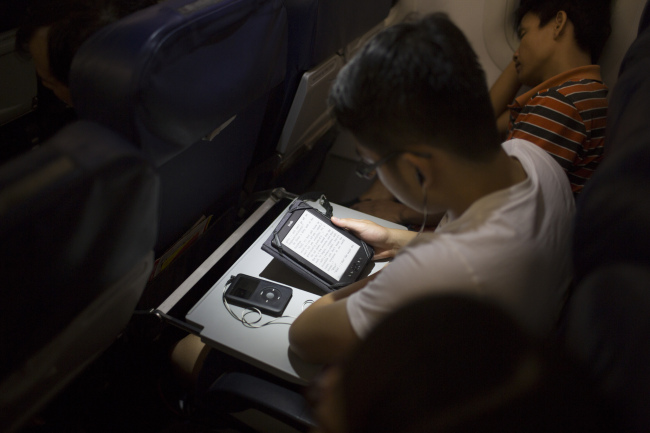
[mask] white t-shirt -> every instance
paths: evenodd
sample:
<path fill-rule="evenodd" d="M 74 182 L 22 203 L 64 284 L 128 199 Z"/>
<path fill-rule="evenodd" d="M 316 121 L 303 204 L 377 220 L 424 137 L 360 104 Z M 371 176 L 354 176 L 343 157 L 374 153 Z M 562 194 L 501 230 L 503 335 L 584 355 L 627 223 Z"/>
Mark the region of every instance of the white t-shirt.
<path fill-rule="evenodd" d="M 518 159 L 528 176 L 526 180 L 506 189 L 497 191 L 474 202 L 464 213 L 453 221 L 447 214 L 434 232 L 422 233 L 400 251 L 381 273 L 363 289 L 351 295 L 347 303 L 347 310 L 353 329 L 361 339 L 388 313 L 419 296 L 436 293 L 455 292 L 459 291 L 492 299 L 505 306 L 518 319 L 536 333 L 547 334 L 556 322 L 571 278 L 571 247 L 572 219 L 575 209 L 574 200 L 566 174 L 546 152 L 528 141 L 515 139 L 502 144 L 506 153 Z"/>

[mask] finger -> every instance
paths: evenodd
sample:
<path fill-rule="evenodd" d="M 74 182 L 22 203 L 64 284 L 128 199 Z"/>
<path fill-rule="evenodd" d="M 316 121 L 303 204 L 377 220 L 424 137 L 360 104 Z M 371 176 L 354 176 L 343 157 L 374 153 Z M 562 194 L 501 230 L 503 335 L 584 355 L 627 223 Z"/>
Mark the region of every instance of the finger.
<path fill-rule="evenodd" d="M 345 228 L 355 232 L 360 232 L 367 228 L 371 222 L 366 220 L 355 219 L 349 218 L 338 218 L 333 216 L 331 219 L 334 224 L 342 228 Z"/>
<path fill-rule="evenodd" d="M 335 225 L 340 227 L 345 228 L 346 222 L 347 219 L 340 218 L 333 216 L 330 219 Z"/>
<path fill-rule="evenodd" d="M 353 220 L 349 218 L 340 218 L 333 216 L 332 215 L 331 220 L 335 225 L 336 225 L 342 228 L 351 228 L 349 227 L 355 223 L 352 223 Z"/>
<path fill-rule="evenodd" d="M 394 252 L 390 250 L 386 250 L 376 254 L 373 256 L 372 260 L 376 261 L 379 260 L 390 259 L 394 257 Z"/>

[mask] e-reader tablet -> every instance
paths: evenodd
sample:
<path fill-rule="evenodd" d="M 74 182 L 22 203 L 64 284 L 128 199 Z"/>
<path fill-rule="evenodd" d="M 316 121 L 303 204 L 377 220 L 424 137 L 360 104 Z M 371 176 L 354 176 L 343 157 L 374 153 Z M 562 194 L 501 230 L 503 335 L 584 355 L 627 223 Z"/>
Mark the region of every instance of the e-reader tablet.
<path fill-rule="evenodd" d="M 327 291 L 331 291 L 355 282 L 374 255 L 373 249 L 364 242 L 346 230 L 334 225 L 331 220 L 316 209 L 297 199 L 289 209 L 285 216 L 262 248 L 317 285 Z"/>

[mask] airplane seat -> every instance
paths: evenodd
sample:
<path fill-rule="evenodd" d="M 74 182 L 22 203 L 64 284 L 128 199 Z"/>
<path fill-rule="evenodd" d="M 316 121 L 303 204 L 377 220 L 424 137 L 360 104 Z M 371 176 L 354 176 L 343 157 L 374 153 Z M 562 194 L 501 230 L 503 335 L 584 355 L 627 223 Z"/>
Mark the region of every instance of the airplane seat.
<path fill-rule="evenodd" d="M 115 133 L 97 124 L 80 121 L 67 126 L 39 148 L 16 158 L 0 167 L 0 291 L 3 305 L 0 323 L 0 431 L 11 432 L 21 427 L 115 340 L 131 317 L 153 267 L 153 250 L 157 228 L 159 180 L 152 167 L 131 144 Z"/>
<path fill-rule="evenodd" d="M 642 432 L 650 430 L 650 374 L 647 367 L 650 363 L 650 238 L 647 227 L 650 222 L 650 203 L 646 199 L 650 184 L 650 126 L 643 114 L 650 94 L 650 27 L 650 2 L 647 1 L 638 36 L 625 55 L 617 83 L 613 90 L 608 116 L 607 153 L 602 165 L 590 181 L 577 203 L 574 242 L 574 263 L 577 286 L 567 305 L 564 336 L 567 349 L 584 363 L 594 376 L 604 407 L 611 411 L 612 429 L 617 431 Z"/>
<path fill-rule="evenodd" d="M 650 4 L 646 3 L 639 22 L 638 36 L 632 43 L 621 61 L 617 85 L 610 94 L 608 120 L 606 133 L 610 138 L 607 143 L 605 154 L 607 158 L 620 147 L 629 145 L 644 137 L 645 132 L 644 113 L 647 102 L 646 98 L 650 93 L 650 82 L 645 78 L 649 68 L 650 59 L 648 55 L 650 48 Z"/>
<path fill-rule="evenodd" d="M 601 73 L 604 83 L 609 87 L 610 91 L 609 99 L 611 100 L 611 91 L 616 85 L 622 60 L 625 54 L 637 35 L 639 19 L 642 13 L 644 6 L 644 2 L 631 0 L 623 1 L 620 0 L 612 2 L 612 15 L 611 20 L 612 32 L 604 47 L 599 63 L 601 67 Z"/>
<path fill-rule="evenodd" d="M 646 237 L 645 223 L 650 220 L 650 206 L 646 201 L 637 199 L 643 196 L 649 180 L 648 174 L 650 134 L 650 126 L 643 114 L 650 94 L 650 82 L 648 78 L 650 71 L 650 20 L 646 19 L 638 31 L 638 36 L 627 51 L 623 60 L 618 81 L 611 93 L 612 100 L 608 112 L 608 128 L 606 138 L 607 151 L 601 172 L 588 186 L 586 198 L 577 202 L 577 217 L 575 237 L 576 247 L 575 264 L 577 281 L 598 267 L 610 264 L 614 261 L 645 261 L 650 258 L 647 247 L 650 243 L 650 237 Z M 644 17 L 650 17 L 650 0 L 644 12 Z"/>
<path fill-rule="evenodd" d="M 251 181 L 263 184 L 268 181 L 269 173 L 272 181 L 278 173 L 294 165 L 297 159 L 312 148 L 334 125 L 333 120 L 327 107 L 327 97 L 331 83 L 345 62 L 345 52 L 350 45 L 362 39 L 367 33 L 375 33 L 389 14 L 392 4 L 391 0 L 366 0 L 350 2 L 343 0 L 284 0 L 288 18 L 288 44 L 287 73 L 282 91 L 277 97 L 276 108 L 265 121 L 264 142 L 259 146 L 267 150 L 260 152 L 259 169 L 257 175 L 262 177 Z M 298 170 L 304 172 L 305 168 L 302 163 Z M 280 185 L 292 189 L 292 185 Z"/>
<path fill-rule="evenodd" d="M 220 215 L 238 202 L 246 171 L 252 159 L 270 92 L 283 81 L 286 65 L 287 27 L 285 10 L 280 0 L 225 0 L 219 1 L 167 0 L 135 13 L 102 29 L 85 42 L 74 58 L 71 70 L 71 93 L 79 117 L 105 124 L 134 143 L 156 167 L 161 179 L 160 229 L 156 252 L 163 252 L 202 216 Z"/>

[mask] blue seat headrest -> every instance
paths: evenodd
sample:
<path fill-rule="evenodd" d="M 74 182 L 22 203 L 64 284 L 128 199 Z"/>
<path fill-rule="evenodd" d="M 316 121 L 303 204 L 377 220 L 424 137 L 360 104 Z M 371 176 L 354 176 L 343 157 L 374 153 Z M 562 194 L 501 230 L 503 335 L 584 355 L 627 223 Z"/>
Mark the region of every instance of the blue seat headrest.
<path fill-rule="evenodd" d="M 281 82 L 284 76 L 286 52 L 286 20 L 281 2 L 277 0 L 233 0 L 211 1 L 168 0 L 157 5 L 144 9 L 100 30 L 84 43 L 73 60 L 71 72 L 71 89 L 75 105 L 80 117 L 103 123 L 120 132 L 143 149 L 156 165 L 212 133 Z"/>

